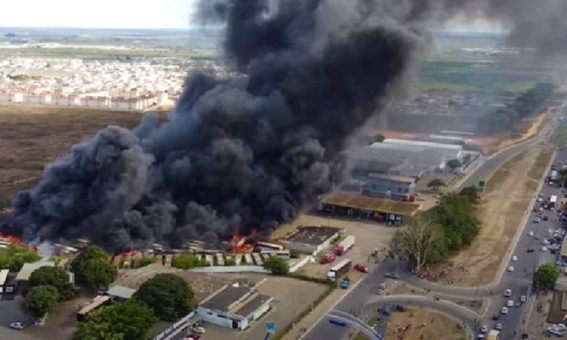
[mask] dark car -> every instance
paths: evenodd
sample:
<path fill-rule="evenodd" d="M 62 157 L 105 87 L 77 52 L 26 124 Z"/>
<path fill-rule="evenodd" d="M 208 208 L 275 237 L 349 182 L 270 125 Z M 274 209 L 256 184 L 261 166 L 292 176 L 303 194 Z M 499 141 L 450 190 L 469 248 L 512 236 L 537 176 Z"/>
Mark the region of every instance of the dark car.
<path fill-rule="evenodd" d="M 493 314 L 492 319 L 493 320 L 495 321 L 499 319 L 500 317 L 500 315 L 498 314 Z"/>
<path fill-rule="evenodd" d="M 533 253 L 534 251 L 534 249 L 532 248 L 528 248 L 527 251 L 527 253 Z"/>
<path fill-rule="evenodd" d="M 548 216 L 543 216 L 543 221 L 548 221 Z"/>

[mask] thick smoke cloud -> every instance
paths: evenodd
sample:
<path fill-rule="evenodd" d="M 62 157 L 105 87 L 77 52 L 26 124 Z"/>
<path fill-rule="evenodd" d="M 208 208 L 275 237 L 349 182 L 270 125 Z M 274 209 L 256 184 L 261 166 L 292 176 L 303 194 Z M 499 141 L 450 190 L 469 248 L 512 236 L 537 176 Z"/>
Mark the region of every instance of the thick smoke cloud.
<path fill-rule="evenodd" d="M 113 126 L 100 132 L 91 140 L 74 147 L 69 155 L 47 168 L 41 181 L 36 187 L 18 194 L 14 201 L 14 217 L 9 226 L 28 241 L 56 241 L 85 236 L 113 251 L 145 247 L 158 240 L 175 245 L 194 239 L 217 242 L 237 232 L 245 233 L 251 229 L 268 232 L 282 222 L 292 219 L 302 207 L 341 181 L 345 172 L 344 157 L 341 153 L 350 136 L 368 121 L 400 86 L 414 68 L 424 47 L 426 27 L 442 13 L 447 14 L 468 7 L 456 1 L 436 2 L 423 0 L 237 0 L 207 1 L 200 4 L 202 19 L 226 22 L 225 52 L 229 63 L 242 73 L 242 77 L 227 81 L 220 81 L 209 75 L 197 72 L 189 76 L 182 97 L 166 123 L 161 126 L 157 116 L 149 114 L 133 132 Z M 442 6 L 450 10 L 440 12 Z"/>

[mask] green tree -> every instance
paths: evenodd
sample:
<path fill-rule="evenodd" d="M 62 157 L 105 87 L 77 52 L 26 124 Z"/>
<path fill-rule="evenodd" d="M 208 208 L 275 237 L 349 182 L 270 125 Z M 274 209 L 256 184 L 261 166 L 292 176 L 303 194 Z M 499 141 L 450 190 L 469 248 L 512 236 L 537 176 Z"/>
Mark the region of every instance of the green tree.
<path fill-rule="evenodd" d="M 232 258 L 228 259 L 227 259 L 224 264 L 226 266 L 236 266 L 236 260 Z"/>
<path fill-rule="evenodd" d="M 441 198 L 440 203 L 435 207 L 429 210 L 426 214 L 435 223 L 441 226 L 449 251 L 456 251 L 467 245 L 470 245 L 478 233 L 479 229 L 479 222 L 475 214 L 475 203 L 470 200 L 468 196 L 455 194 L 450 194 Z"/>
<path fill-rule="evenodd" d="M 475 204 L 478 202 L 479 196 L 479 190 L 474 186 L 468 186 L 470 187 L 463 188 L 460 193 L 461 196 L 464 196 L 468 198 L 471 202 Z"/>
<path fill-rule="evenodd" d="M 99 246 L 91 245 L 84 250 L 71 264 L 71 268 L 75 276 L 75 281 L 79 284 L 83 285 L 91 289 L 97 289 L 104 286 L 107 286 L 115 280 L 117 275 L 117 270 L 110 262 L 106 253 Z"/>
<path fill-rule="evenodd" d="M 91 289 L 96 290 L 102 287 L 107 287 L 116 279 L 117 275 L 117 269 L 110 263 L 108 259 L 103 259 L 99 258 L 89 260 L 85 263 L 83 276 L 84 274 L 84 285 Z"/>
<path fill-rule="evenodd" d="M 436 263 L 445 259 L 448 253 L 443 233 L 439 226 L 426 217 L 418 217 L 410 222 L 408 227 L 405 230 L 397 232 L 392 240 L 391 247 L 391 251 L 394 256 L 406 260 L 412 265 L 415 270 L 419 271 L 428 265 Z"/>
<path fill-rule="evenodd" d="M 59 299 L 59 295 L 56 288 L 52 286 L 48 285 L 43 285 L 31 288 L 27 294 L 23 303 L 22 308 L 25 313 L 31 316 L 38 318 L 43 317 L 47 313 L 53 310 L 53 309 L 57 304 Z"/>
<path fill-rule="evenodd" d="M 75 275 L 75 281 L 80 284 L 86 284 L 85 269 L 86 264 L 89 260 L 96 259 L 108 259 L 108 255 L 103 249 L 95 245 L 90 245 L 82 252 L 77 256 L 71 264 L 71 270 Z"/>
<path fill-rule="evenodd" d="M 31 288 L 38 286 L 48 285 L 53 287 L 57 289 L 60 300 L 68 300 L 74 296 L 74 290 L 72 285 L 69 280 L 69 275 L 62 268 L 58 267 L 42 267 L 32 272 L 29 280 L 28 287 Z"/>
<path fill-rule="evenodd" d="M 436 179 L 433 179 L 427 184 L 429 188 L 436 189 L 436 190 L 440 188 L 441 187 L 446 185 L 444 181 L 440 179 L 434 178 Z"/>
<path fill-rule="evenodd" d="M 263 267 L 268 270 L 270 270 L 272 274 L 277 275 L 287 275 L 289 272 L 289 265 L 287 261 L 279 257 L 275 256 L 271 256 L 269 259 L 264 262 Z"/>
<path fill-rule="evenodd" d="M 551 264 L 545 264 L 540 266 L 534 275 L 534 284 L 537 288 L 544 289 L 551 289 L 559 278 L 561 273 L 559 268 Z"/>
<path fill-rule="evenodd" d="M 138 268 L 147 266 L 157 262 L 157 260 L 155 257 L 145 256 L 138 261 L 138 262 L 136 266 Z"/>
<path fill-rule="evenodd" d="M 24 263 L 30 263 L 39 261 L 40 257 L 35 251 L 26 247 L 14 245 L 11 245 L 6 248 L 0 248 L 0 268 L 6 268 L 12 271 L 19 271 Z"/>
<path fill-rule="evenodd" d="M 183 254 L 177 255 L 173 258 L 172 263 L 172 267 L 180 269 L 185 269 L 185 270 L 194 268 L 199 267 L 205 267 L 210 265 L 208 262 L 194 255 Z"/>
<path fill-rule="evenodd" d="M 453 160 L 450 160 L 446 163 L 447 167 L 448 167 L 453 171 L 462 166 L 462 162 L 457 159 L 451 159 Z"/>
<path fill-rule="evenodd" d="M 187 283 L 181 277 L 171 274 L 159 274 L 142 284 L 138 290 L 134 295 L 135 299 L 145 304 L 151 308 L 159 319 L 165 321 L 173 321 L 185 315 L 191 311 L 193 302 L 193 292 Z"/>
<path fill-rule="evenodd" d="M 129 301 L 98 309 L 92 312 L 89 316 L 87 321 L 82 323 L 78 323 L 74 331 L 72 338 L 74 340 L 131 340 L 148 339 L 148 332 L 152 325 L 158 321 L 150 308 L 134 300 Z"/>

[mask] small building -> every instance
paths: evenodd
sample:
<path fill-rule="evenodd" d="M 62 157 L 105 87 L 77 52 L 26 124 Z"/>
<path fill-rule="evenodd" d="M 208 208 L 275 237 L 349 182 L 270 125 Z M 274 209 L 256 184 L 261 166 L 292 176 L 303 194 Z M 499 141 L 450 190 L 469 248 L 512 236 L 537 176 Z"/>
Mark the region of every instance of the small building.
<path fill-rule="evenodd" d="M 290 235 L 280 240 L 283 243 L 287 246 L 292 253 L 301 253 L 314 256 L 330 246 L 332 241 L 338 238 L 342 229 L 334 227 L 324 226 L 299 226 L 297 230 Z"/>
<path fill-rule="evenodd" d="M 16 278 L 18 285 L 22 283 L 27 283 L 32 273 L 36 270 L 43 267 L 55 267 L 55 263 L 51 261 L 39 261 L 37 262 L 29 263 L 25 263 L 20 270 L 17 275 Z"/>
<path fill-rule="evenodd" d="M 8 278 L 9 272 L 9 270 L 7 269 L 3 269 L 1 270 L 0 271 L 0 298 L 5 292 L 5 286 Z"/>
<path fill-rule="evenodd" d="M 89 313 L 93 311 L 102 306 L 109 305 L 111 304 L 111 296 L 107 295 L 97 295 L 92 301 L 78 311 L 77 316 L 77 321 L 86 321 Z"/>
<path fill-rule="evenodd" d="M 318 207 L 319 212 L 329 214 L 346 216 L 352 218 L 370 220 L 391 225 L 400 225 L 404 223 L 406 218 L 413 217 L 420 210 L 420 205 L 412 203 L 396 201 L 388 199 L 378 198 L 366 196 L 360 194 L 347 192 L 335 192 L 322 199 Z"/>
<path fill-rule="evenodd" d="M 416 182 L 415 178 L 399 176 L 392 176 L 372 173 L 367 176 L 361 189 L 363 195 L 393 199 L 405 201 L 412 201 L 415 194 Z"/>
<path fill-rule="evenodd" d="M 241 331 L 247 328 L 256 320 L 269 311 L 272 297 L 260 294 L 254 289 L 236 284 L 232 285 L 226 285 L 222 288 L 201 302 L 197 309 L 197 314 L 205 321 L 223 327 Z"/>
<path fill-rule="evenodd" d="M 112 286 L 107 290 L 106 294 L 112 298 L 112 302 L 123 302 L 128 300 L 133 296 L 137 289 L 133 289 L 128 287 L 117 285 L 113 286 Z"/>

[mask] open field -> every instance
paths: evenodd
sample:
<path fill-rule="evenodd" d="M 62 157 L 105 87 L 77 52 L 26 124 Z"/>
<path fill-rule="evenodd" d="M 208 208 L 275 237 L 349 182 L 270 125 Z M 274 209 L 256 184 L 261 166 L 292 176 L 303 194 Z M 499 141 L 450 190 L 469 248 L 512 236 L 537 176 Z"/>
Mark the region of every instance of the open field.
<path fill-rule="evenodd" d="M 558 147 L 562 148 L 566 148 L 567 146 L 567 121 L 563 120 L 557 127 L 554 132 L 550 139 L 553 144 Z"/>
<path fill-rule="evenodd" d="M 512 69 L 503 64 L 482 62 L 462 61 L 435 60 L 433 61 L 426 61 L 423 65 L 420 77 L 417 86 L 418 90 L 423 91 L 464 92 L 469 92 L 473 91 L 494 93 L 495 92 L 507 91 L 515 93 L 520 93 L 530 88 L 540 81 L 545 80 L 544 75 L 527 72 L 523 72 L 517 69 Z"/>
<path fill-rule="evenodd" d="M 445 316 L 424 308 L 417 309 L 409 309 L 405 312 L 392 312 L 386 332 L 385 338 L 393 340 L 436 340 L 440 339 L 447 340 L 463 340 L 467 338 L 464 330 L 460 324 Z"/>
<path fill-rule="evenodd" d="M 45 164 L 63 156 L 69 151 L 71 146 L 95 135 L 97 131 L 109 125 L 117 125 L 129 128 L 136 126 L 140 119 L 140 114 L 133 112 L 107 111 L 100 111 L 89 109 L 40 106 L 6 105 L 0 105 L 0 144 L 2 148 L 0 152 L 0 210 L 9 207 L 12 195 L 23 189 L 33 186 L 39 179 Z"/>
<path fill-rule="evenodd" d="M 553 154 L 551 150 L 539 148 L 534 148 L 516 156 L 508 161 L 489 178 L 486 190 L 479 205 L 477 215 L 481 222 L 480 233 L 470 246 L 451 259 L 449 265 L 441 265 L 436 269 L 433 276 L 445 283 L 467 286 L 475 286 L 487 284 L 493 281 L 497 275 L 515 236 L 523 221 L 525 215 L 529 210 L 529 206 L 536 193 L 537 185 L 544 175 Z"/>

